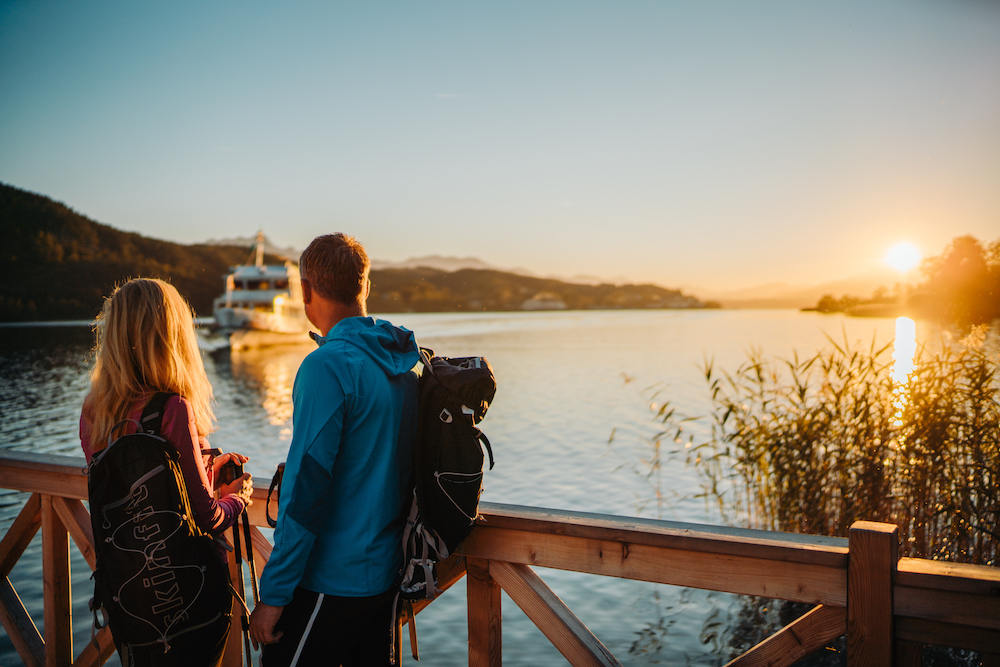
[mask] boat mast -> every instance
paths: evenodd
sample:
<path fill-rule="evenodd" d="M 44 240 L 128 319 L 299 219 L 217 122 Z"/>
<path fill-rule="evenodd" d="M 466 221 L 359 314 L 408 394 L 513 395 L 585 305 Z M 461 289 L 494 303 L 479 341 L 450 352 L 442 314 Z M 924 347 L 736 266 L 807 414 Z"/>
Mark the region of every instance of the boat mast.
<path fill-rule="evenodd" d="M 264 236 L 263 231 L 259 231 L 257 235 L 256 244 L 256 260 L 255 267 L 259 270 L 263 267 L 264 251 Z"/>

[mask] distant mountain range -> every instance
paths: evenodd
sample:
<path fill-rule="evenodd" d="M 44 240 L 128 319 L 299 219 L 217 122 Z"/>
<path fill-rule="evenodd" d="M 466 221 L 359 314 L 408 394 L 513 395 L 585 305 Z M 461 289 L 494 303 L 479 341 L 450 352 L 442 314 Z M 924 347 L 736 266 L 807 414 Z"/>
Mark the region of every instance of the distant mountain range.
<path fill-rule="evenodd" d="M 371 258 L 372 270 L 429 268 L 447 272 L 452 272 L 466 269 L 489 270 L 524 276 L 548 278 L 576 284 L 595 285 L 611 282 L 619 285 L 628 281 L 622 280 L 610 281 L 593 276 L 580 274 L 572 276 L 547 275 L 543 276 L 523 268 L 511 268 L 499 267 L 474 257 L 456 257 L 437 255 L 414 257 L 401 261 L 393 261 Z M 219 239 L 210 239 L 205 241 L 205 245 L 231 245 L 249 248 L 256 243 L 256 238 L 247 236 Z M 302 250 L 291 247 L 282 248 L 273 244 L 265 235 L 265 246 L 266 252 L 296 261 Z"/>
<path fill-rule="evenodd" d="M 163 278 L 174 284 L 199 315 L 211 315 L 212 300 L 224 291 L 224 278 L 231 266 L 245 263 L 251 256 L 248 250 L 254 238 L 221 239 L 211 243 L 184 245 L 123 231 L 92 220 L 53 199 L 0 183 L 0 321 L 70 320 L 94 318 L 115 286 L 134 276 Z M 718 307 L 677 291 L 653 285 L 582 284 L 497 270 L 474 258 L 424 257 L 401 263 L 377 263 L 372 272 L 373 289 L 368 303 L 374 313 L 548 309 L 677 308 Z M 276 264 L 299 255 L 294 249 L 266 246 L 265 262 Z"/>
<path fill-rule="evenodd" d="M 430 256 L 416 257 L 398 262 L 394 262 L 376 259 L 372 259 L 372 269 L 376 270 L 429 268 L 447 272 L 452 272 L 466 269 L 485 270 L 501 270 L 475 257 L 449 257 L 438 255 L 428 255 Z M 517 270 L 512 270 L 508 273 L 525 273 Z"/>

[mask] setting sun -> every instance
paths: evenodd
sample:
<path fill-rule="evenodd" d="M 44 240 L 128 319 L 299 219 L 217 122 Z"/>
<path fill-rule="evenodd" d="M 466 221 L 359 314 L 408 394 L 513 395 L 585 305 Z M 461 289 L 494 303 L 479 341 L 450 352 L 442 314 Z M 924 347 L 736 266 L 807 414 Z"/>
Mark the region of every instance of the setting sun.
<path fill-rule="evenodd" d="M 894 245 L 889 248 L 882 260 L 885 263 L 900 272 L 904 273 L 912 269 L 919 263 L 922 258 L 922 253 L 916 246 L 908 242 L 902 242 Z"/>

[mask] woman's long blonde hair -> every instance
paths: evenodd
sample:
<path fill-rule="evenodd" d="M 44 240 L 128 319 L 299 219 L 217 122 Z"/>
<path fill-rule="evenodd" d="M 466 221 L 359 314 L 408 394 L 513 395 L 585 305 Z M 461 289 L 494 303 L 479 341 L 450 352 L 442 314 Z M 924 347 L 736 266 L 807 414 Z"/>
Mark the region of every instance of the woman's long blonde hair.
<path fill-rule="evenodd" d="M 95 364 L 91 376 L 91 392 L 87 402 L 91 419 L 91 443 L 95 450 L 104 449 L 114 424 L 126 418 L 137 403 L 144 402 L 158 391 L 176 392 L 190 402 L 199 436 L 205 436 L 214 430 L 215 418 L 212 408 L 213 394 L 197 344 L 191 308 L 172 285 L 157 279 L 132 279 L 117 288 L 106 300 L 96 326 L 97 343 Z"/>

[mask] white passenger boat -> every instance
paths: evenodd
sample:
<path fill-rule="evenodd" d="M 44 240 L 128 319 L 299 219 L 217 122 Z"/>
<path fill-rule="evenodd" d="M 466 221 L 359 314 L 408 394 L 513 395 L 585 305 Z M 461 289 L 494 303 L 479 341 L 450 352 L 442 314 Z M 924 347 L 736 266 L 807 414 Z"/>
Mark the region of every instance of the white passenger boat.
<path fill-rule="evenodd" d="M 233 267 L 227 276 L 225 293 L 214 300 L 213 311 L 217 333 L 229 337 L 230 346 L 234 349 L 272 345 L 307 342 L 310 326 L 304 311 L 298 267 L 288 261 L 281 265 L 264 265 L 264 238 L 262 232 L 257 235 L 255 264 Z"/>

